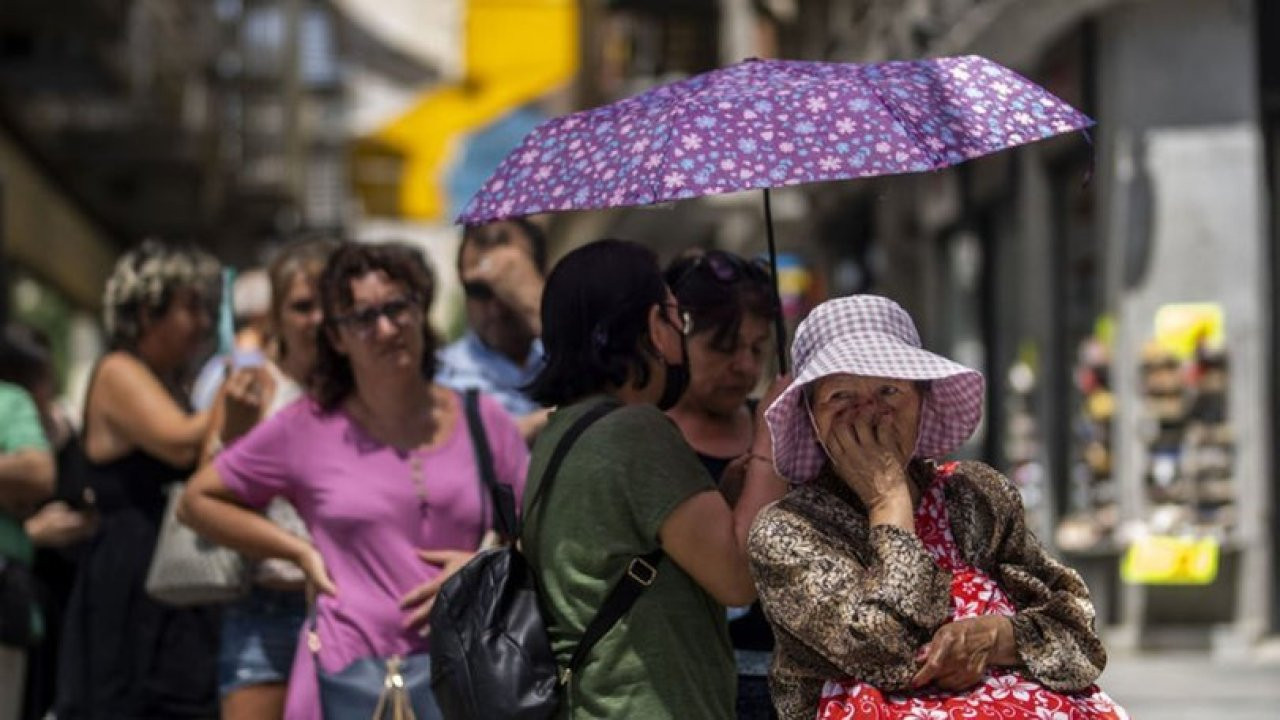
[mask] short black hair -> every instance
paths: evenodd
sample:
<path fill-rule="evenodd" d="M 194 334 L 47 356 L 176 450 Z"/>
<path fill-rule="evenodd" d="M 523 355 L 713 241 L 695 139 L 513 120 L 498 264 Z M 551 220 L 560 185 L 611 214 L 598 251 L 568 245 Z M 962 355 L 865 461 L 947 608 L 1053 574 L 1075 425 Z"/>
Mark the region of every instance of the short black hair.
<path fill-rule="evenodd" d="M 420 250 L 406 243 L 390 242 L 375 244 L 343 242 L 330 255 L 319 280 L 319 292 L 326 328 L 332 328 L 337 317 L 353 305 L 351 282 L 372 272 L 383 272 L 391 281 L 401 284 L 420 303 L 423 313 L 422 331 L 424 339 L 424 349 L 421 367 L 422 376 L 429 381 L 434 377 L 437 363 L 436 352 L 439 342 L 427 318 L 434 295 L 434 274 Z M 327 331 L 318 332 L 317 366 L 311 381 L 317 402 L 326 413 L 336 410 L 355 388 L 355 380 L 349 360 L 335 349 Z"/>
<path fill-rule="evenodd" d="M 681 310 L 690 313 L 693 335 L 712 333 L 710 345 L 717 350 L 731 352 L 735 345 L 743 317 L 747 314 L 771 322 L 779 310 L 768 269 L 761 264 L 724 251 L 693 250 L 680 255 L 671 262 L 664 273 L 664 278 L 679 303 Z M 731 270 L 731 277 L 721 278 L 714 271 L 709 258 L 718 259 Z"/>
<path fill-rule="evenodd" d="M 656 351 L 648 340 L 649 309 L 665 300 L 667 292 L 654 251 L 634 242 L 604 238 L 576 249 L 560 260 L 546 281 L 541 311 L 546 362 L 527 390 L 536 401 L 549 406 L 562 406 L 621 385 L 631 376 L 638 388 L 649 383 L 648 356 Z"/>
<path fill-rule="evenodd" d="M 460 277 L 462 270 L 462 255 L 468 244 L 473 244 L 479 248 L 486 249 L 512 243 L 512 233 L 502 224 L 509 223 L 518 227 L 528 239 L 533 256 L 534 262 L 540 273 L 545 275 L 547 267 L 547 238 L 545 232 L 536 224 L 523 217 L 516 217 L 479 225 L 470 225 L 465 228 L 456 259 L 456 268 Z"/>

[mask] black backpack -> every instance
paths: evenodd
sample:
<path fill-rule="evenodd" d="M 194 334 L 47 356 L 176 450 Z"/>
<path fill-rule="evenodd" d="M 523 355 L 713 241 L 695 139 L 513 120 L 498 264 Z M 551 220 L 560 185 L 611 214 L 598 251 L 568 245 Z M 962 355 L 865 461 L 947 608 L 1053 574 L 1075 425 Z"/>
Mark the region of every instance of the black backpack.
<path fill-rule="evenodd" d="M 533 569 L 514 543 L 507 546 L 483 551 L 444 583 L 429 614 L 431 646 L 431 687 L 445 720 L 544 720 L 554 715 L 560 703 L 559 688 L 566 686 L 596 642 L 628 611 L 645 588 L 655 580 L 662 549 L 634 558 L 585 631 L 567 669 L 558 669 L 539 602 Z M 482 434 L 473 431 L 483 475 L 493 497 L 496 530 L 507 539 L 519 538 L 519 528 L 515 520 L 514 499 L 509 487 L 499 488 L 492 470 L 492 457 Z M 527 507 L 531 513 L 549 487 L 570 447 L 588 426 L 619 406 L 608 401 L 591 408 L 568 429 L 553 451 L 539 488 Z"/>

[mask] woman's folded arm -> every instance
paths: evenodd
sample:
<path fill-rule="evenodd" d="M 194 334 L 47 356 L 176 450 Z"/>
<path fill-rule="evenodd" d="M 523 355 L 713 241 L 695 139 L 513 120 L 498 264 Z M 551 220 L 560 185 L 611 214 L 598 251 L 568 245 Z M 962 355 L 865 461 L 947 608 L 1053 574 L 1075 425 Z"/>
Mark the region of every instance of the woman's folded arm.
<path fill-rule="evenodd" d="M 777 505 L 763 511 L 750 532 L 749 552 L 761 602 L 774 625 L 801 642 L 848 677 L 868 682 L 886 691 L 907 689 L 916 669 L 916 651 L 946 619 L 949 608 L 950 578 L 934 562 L 915 534 L 894 526 L 874 526 L 869 530 L 868 557 L 859 558 L 828 538 L 800 516 Z"/>
<path fill-rule="evenodd" d="M 994 577 L 1018 609 L 1012 621 L 1018 655 L 1027 672 L 1050 689 L 1067 692 L 1083 689 L 1096 681 L 1106 664 L 1106 652 L 1095 630 L 1095 614 L 1087 587 L 1077 572 L 1051 557 L 1027 526 L 1019 492 L 1002 474 L 980 463 L 965 463 L 961 469 L 991 500 L 995 521 L 990 560 Z"/>

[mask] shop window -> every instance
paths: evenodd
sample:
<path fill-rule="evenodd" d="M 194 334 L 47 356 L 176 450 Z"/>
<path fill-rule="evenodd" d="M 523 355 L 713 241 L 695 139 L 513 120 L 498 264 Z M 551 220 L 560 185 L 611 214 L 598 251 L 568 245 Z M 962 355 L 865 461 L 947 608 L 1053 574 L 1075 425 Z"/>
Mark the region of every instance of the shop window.
<path fill-rule="evenodd" d="M 1066 511 L 1056 530 L 1056 544 L 1060 549 L 1078 552 L 1094 550 L 1110 543 L 1120 518 L 1117 484 L 1113 472 L 1112 430 L 1116 407 L 1111 368 L 1111 322 L 1103 318 L 1093 334 L 1079 342 L 1073 378 L 1078 401 L 1072 416 L 1071 433 L 1073 445 L 1067 484 Z"/>
<path fill-rule="evenodd" d="M 1228 359 L 1221 333 L 1222 315 L 1219 307 L 1209 304 L 1165 305 L 1156 316 L 1156 337 L 1143 348 L 1140 386 L 1143 395 L 1147 460 L 1144 476 L 1147 496 L 1146 530 L 1159 534 L 1205 533 L 1223 539 L 1235 529 L 1237 518 L 1234 472 L 1235 442 L 1227 411 Z"/>

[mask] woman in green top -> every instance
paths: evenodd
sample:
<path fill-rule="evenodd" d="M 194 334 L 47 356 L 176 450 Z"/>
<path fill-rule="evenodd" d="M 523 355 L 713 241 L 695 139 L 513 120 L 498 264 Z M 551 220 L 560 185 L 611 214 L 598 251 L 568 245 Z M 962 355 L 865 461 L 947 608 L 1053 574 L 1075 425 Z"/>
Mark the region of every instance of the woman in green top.
<path fill-rule="evenodd" d="M 770 439 L 763 422 L 757 422 L 747 477 L 739 502 L 732 510 L 673 422 L 662 413 L 676 404 L 688 383 L 686 344 L 688 320 L 662 279 L 656 256 L 642 245 L 603 239 L 567 254 L 548 278 L 542 305 L 543 341 L 548 361 L 530 389 L 538 402 L 559 407 L 533 447 L 526 500 L 534 497 L 552 452 L 568 427 L 587 410 L 605 401 L 623 406 L 589 427 L 568 452 L 550 489 L 527 517 L 522 546 L 535 569 L 556 657 L 565 667 L 584 631 L 632 558 L 661 548 L 666 552 L 655 579 L 627 614 L 595 646 L 575 674 L 561 706 L 561 716 L 576 718 L 679 718 L 728 720 L 734 716 L 735 668 L 726 627 L 724 605 L 747 605 L 756 597 L 745 554 L 747 530 L 760 509 L 783 495 L 786 485 L 773 470 Z M 786 383 L 776 380 L 769 398 Z"/>

